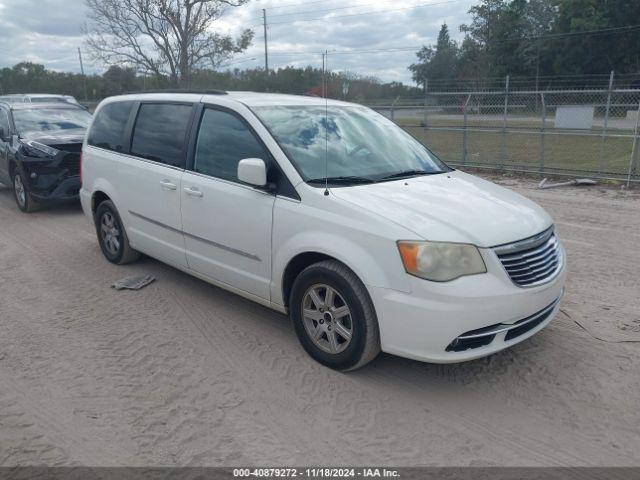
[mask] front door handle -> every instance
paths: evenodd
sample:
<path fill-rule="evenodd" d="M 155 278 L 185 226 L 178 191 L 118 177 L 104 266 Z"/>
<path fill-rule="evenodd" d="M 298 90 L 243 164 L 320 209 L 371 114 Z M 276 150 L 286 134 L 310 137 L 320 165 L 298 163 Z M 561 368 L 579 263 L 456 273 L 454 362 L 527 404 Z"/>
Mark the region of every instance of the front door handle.
<path fill-rule="evenodd" d="M 195 197 L 203 197 L 203 193 L 199 190 L 195 188 L 191 187 L 185 187 L 184 190 L 185 193 L 190 196 Z"/>
<path fill-rule="evenodd" d="M 162 188 L 166 190 L 174 190 L 174 192 L 177 188 L 177 185 L 167 180 L 162 180 L 160 183 Z"/>

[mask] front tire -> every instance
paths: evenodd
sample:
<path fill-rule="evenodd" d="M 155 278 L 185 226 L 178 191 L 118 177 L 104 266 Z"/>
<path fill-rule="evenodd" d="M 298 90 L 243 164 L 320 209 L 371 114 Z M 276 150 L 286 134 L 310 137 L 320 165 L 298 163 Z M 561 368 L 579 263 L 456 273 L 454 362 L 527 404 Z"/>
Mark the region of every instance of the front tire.
<path fill-rule="evenodd" d="M 119 215 L 115 206 L 110 200 L 105 200 L 96 208 L 95 221 L 96 230 L 100 247 L 105 257 L 109 262 L 120 265 L 134 262 L 140 258 L 140 253 L 131 247 L 125 230 Z"/>
<path fill-rule="evenodd" d="M 40 204 L 33 199 L 29 191 L 28 184 L 20 171 L 16 168 L 14 168 L 12 178 L 14 198 L 19 209 L 25 213 L 32 213 L 40 209 Z"/>
<path fill-rule="evenodd" d="M 320 363 L 331 368 L 344 371 L 360 368 L 374 359 L 380 351 L 379 329 L 374 308 L 365 286 L 351 270 L 337 261 L 329 260 L 311 265 L 301 272 L 294 282 L 289 301 L 290 313 L 298 339 L 309 355 Z"/>

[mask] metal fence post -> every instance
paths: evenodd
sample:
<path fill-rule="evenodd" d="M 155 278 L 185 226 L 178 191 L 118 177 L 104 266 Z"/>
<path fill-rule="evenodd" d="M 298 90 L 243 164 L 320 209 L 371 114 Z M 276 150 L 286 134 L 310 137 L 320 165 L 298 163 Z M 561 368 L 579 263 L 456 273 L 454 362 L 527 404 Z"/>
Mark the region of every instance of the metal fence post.
<path fill-rule="evenodd" d="M 398 101 L 399 101 L 400 97 L 398 95 L 391 105 L 390 116 L 391 121 L 394 121 L 395 114 L 394 116 L 395 109 L 395 106 Z"/>
<path fill-rule="evenodd" d="M 427 125 L 427 106 L 428 86 L 428 79 L 425 79 L 424 103 L 423 120 L 423 124 L 425 133 L 426 135 Z"/>
<path fill-rule="evenodd" d="M 540 93 L 541 107 L 541 122 L 540 135 L 539 166 L 539 170 L 541 177 L 544 172 L 545 164 L 545 144 L 546 112 L 546 106 L 545 97 L 543 92 Z"/>
<path fill-rule="evenodd" d="M 639 103 L 636 121 L 635 125 L 633 145 L 629 163 L 629 167 L 626 186 L 628 190 L 630 185 L 632 174 L 634 175 L 637 174 L 637 168 L 639 135 L 640 115 L 640 101 Z"/>
<path fill-rule="evenodd" d="M 599 163 L 598 166 L 598 173 L 601 174 L 604 172 L 605 143 L 607 135 L 610 112 L 612 91 L 614 79 L 614 71 L 610 71 L 610 76 L 607 96 L 607 100 L 602 135 L 601 142 Z"/>
<path fill-rule="evenodd" d="M 504 105 L 503 116 L 502 139 L 502 146 L 501 150 L 502 166 L 503 168 L 506 161 L 507 154 L 506 149 L 507 124 L 508 106 L 509 84 L 510 78 L 507 74 L 505 81 L 505 90 Z"/>
<path fill-rule="evenodd" d="M 467 140 L 468 118 L 468 106 L 472 95 L 468 95 L 463 108 L 463 143 L 461 164 L 463 165 L 466 163 L 467 155 L 467 150 L 468 144 L 467 146 L 468 138 Z"/>

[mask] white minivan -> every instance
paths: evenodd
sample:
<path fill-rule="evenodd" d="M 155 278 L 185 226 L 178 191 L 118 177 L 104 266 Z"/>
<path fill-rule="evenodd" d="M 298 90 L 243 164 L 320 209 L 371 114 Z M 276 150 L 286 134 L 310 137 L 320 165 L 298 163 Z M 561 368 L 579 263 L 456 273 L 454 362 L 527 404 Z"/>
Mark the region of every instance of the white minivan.
<path fill-rule="evenodd" d="M 423 145 L 385 117 L 360 105 L 311 97 L 242 92 L 136 94 L 108 98 L 99 105 L 83 145 L 81 202 L 85 213 L 95 226 L 101 250 L 109 261 L 120 265 L 135 260 L 141 252 L 225 289 L 289 315 L 301 344 L 314 359 L 332 368 L 350 370 L 368 363 L 382 350 L 400 356 L 436 363 L 459 362 L 485 356 L 520 342 L 544 328 L 558 312 L 565 282 L 565 254 L 549 215 L 536 204 L 505 188 L 448 167 Z"/>

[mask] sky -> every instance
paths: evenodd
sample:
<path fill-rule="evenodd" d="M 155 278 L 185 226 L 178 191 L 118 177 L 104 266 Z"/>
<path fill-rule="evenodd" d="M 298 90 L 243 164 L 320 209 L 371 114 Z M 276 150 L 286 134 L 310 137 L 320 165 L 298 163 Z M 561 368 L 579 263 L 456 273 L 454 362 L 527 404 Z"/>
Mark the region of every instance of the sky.
<path fill-rule="evenodd" d="M 397 81 L 411 83 L 411 76 L 406 67 L 415 61 L 415 53 L 420 45 L 434 44 L 442 22 L 448 24 L 452 38 L 458 40 L 462 38 L 457 26 L 469 21 L 468 10 L 477 0 L 260 0 L 252 0 L 241 7 L 229 8 L 212 28 L 218 33 L 236 35 L 245 28 L 253 28 L 255 35 L 252 45 L 245 52 L 238 54 L 220 69 L 264 66 L 264 41 L 262 21 L 262 9 L 266 9 L 268 27 L 269 67 L 322 65 L 320 52 L 328 50 L 328 67 L 334 71 L 348 71 L 357 74 L 376 77 L 383 81 Z M 43 64 L 49 69 L 61 71 L 79 72 L 78 46 L 84 51 L 85 70 L 90 73 L 102 73 L 107 67 L 102 64 L 92 64 L 84 43 L 83 30 L 86 20 L 86 8 L 84 0 L 0 0 L 0 68 L 10 66 L 25 60 Z M 375 52 L 370 50 L 396 49 L 395 51 Z"/>

